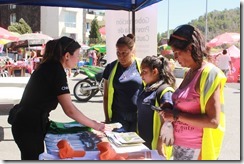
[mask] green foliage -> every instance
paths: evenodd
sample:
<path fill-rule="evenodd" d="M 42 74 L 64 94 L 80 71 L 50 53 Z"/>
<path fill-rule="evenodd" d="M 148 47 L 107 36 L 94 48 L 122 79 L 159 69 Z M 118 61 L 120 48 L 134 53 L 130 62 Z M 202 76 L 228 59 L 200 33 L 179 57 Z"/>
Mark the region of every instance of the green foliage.
<path fill-rule="evenodd" d="M 98 22 L 96 17 L 92 20 L 91 24 L 91 28 L 89 38 L 89 44 L 97 44 L 102 42 L 101 34 L 99 32 L 99 27 Z"/>
<path fill-rule="evenodd" d="M 236 8 L 234 9 L 219 11 L 215 11 L 217 10 L 208 13 L 207 18 L 207 25 L 208 29 L 207 34 L 207 41 L 211 40 L 212 39 L 216 36 L 221 34 L 225 32 L 235 32 L 240 33 L 240 8 Z M 205 35 L 205 15 L 201 16 L 197 19 L 193 20 L 187 24 L 190 24 L 196 27 Z M 167 34 L 167 31 L 161 34 L 161 38 L 156 38 L 159 40 L 158 41 L 166 38 Z M 170 30 L 170 35 L 172 32 L 172 30 Z M 158 36 L 160 36 L 159 33 Z"/>
<path fill-rule="evenodd" d="M 19 22 L 14 23 L 8 27 L 9 32 L 10 31 L 20 33 L 18 34 L 32 33 L 32 31 L 31 27 L 27 24 L 23 18 L 22 17 L 19 21 Z"/>

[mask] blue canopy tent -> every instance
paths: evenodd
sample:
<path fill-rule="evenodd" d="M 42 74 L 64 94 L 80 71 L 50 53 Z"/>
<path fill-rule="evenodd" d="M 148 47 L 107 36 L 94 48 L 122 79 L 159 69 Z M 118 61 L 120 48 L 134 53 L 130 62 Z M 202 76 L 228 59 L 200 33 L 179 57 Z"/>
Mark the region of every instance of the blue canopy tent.
<path fill-rule="evenodd" d="M 135 12 L 146 7 L 158 2 L 163 1 L 161 0 L 0 0 L 0 5 L 3 4 L 9 4 L 24 5 L 45 6 L 67 7 L 93 9 L 110 10 L 123 10 L 132 12 L 132 33 L 135 34 Z"/>

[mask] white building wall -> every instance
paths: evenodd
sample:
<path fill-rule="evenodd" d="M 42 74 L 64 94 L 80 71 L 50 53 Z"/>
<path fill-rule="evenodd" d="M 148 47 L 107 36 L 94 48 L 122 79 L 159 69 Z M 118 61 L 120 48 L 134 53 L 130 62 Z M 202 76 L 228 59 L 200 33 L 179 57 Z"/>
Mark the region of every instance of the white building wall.
<path fill-rule="evenodd" d="M 41 19 L 40 17 L 41 23 L 41 29 L 42 33 L 50 36 L 54 38 L 58 38 L 62 36 L 67 36 L 72 38 L 75 33 L 75 38 L 79 43 L 83 43 L 84 38 L 83 40 L 83 34 L 82 35 L 83 29 L 83 10 L 85 9 L 79 8 L 72 8 L 52 7 L 46 7 L 42 6 L 41 9 Z M 76 12 L 76 27 L 65 27 L 65 13 L 68 12 Z M 97 18 L 99 26 L 101 26 L 105 25 L 105 17 L 96 13 L 92 14 L 86 14 L 86 22 L 90 24 L 93 19 L 97 16 Z M 86 33 L 86 41 L 88 38 L 90 29 L 85 29 Z"/>
<path fill-rule="evenodd" d="M 46 34 L 54 38 L 58 38 L 62 36 L 74 37 L 79 43 L 82 43 L 83 41 L 82 35 L 83 27 L 83 9 L 77 8 L 71 8 L 53 7 L 41 7 L 41 29 L 42 33 Z M 65 16 L 66 12 L 75 12 L 76 14 L 76 26 L 74 27 L 65 27 Z"/>
<path fill-rule="evenodd" d="M 42 33 L 43 33 L 50 36 L 54 38 L 58 38 L 60 37 L 59 26 L 59 8 L 57 7 L 41 7 L 41 19 L 40 17 L 41 23 L 41 29 Z"/>

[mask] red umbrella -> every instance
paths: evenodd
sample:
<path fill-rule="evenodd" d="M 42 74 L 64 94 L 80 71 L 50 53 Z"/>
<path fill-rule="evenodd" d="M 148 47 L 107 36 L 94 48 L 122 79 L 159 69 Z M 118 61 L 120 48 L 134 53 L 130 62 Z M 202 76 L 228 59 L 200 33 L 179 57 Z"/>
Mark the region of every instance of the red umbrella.
<path fill-rule="evenodd" d="M 13 41 L 17 41 L 18 39 L 18 37 L 13 35 L 11 32 L 1 27 L 0 28 L 0 39 L 5 39 Z"/>
<path fill-rule="evenodd" d="M 103 28 L 102 26 L 99 30 L 100 34 L 105 35 L 106 35 L 106 31 L 105 26 Z"/>
<path fill-rule="evenodd" d="M 217 36 L 208 42 L 207 45 L 209 47 L 214 47 L 219 46 L 223 44 L 233 44 L 239 41 L 240 39 L 240 34 L 238 33 L 230 33 L 226 32 L 222 34 Z"/>

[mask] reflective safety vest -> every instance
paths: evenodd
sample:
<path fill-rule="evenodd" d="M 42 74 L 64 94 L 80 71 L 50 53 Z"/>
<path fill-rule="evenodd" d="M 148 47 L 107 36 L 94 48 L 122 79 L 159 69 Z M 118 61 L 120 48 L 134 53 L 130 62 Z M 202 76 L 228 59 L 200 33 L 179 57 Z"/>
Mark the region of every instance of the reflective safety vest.
<path fill-rule="evenodd" d="M 220 152 L 223 140 L 225 129 L 225 124 L 224 103 L 224 86 L 226 82 L 227 78 L 221 70 L 212 64 L 210 62 L 204 69 L 201 76 L 200 83 L 200 97 L 201 113 L 206 113 L 205 108 L 208 101 L 211 96 L 219 85 L 220 85 L 220 97 L 221 109 L 219 125 L 216 129 L 210 128 L 203 128 L 202 148 L 201 149 L 201 159 L 204 160 L 214 160 L 218 159 Z"/>
<path fill-rule="evenodd" d="M 160 115 L 159 116 L 158 112 L 154 111 L 153 118 L 153 137 L 151 145 L 152 149 L 152 150 L 156 150 L 157 149 L 158 141 L 160 134 L 161 127 L 162 125 Z M 169 159 L 171 157 L 172 153 L 172 146 L 169 146 L 163 145 L 163 148 L 165 152 L 166 159 Z M 175 90 L 171 87 L 169 86 L 165 88 L 162 92 L 160 96 L 160 98 L 167 92 L 169 91 L 174 92 Z M 158 107 L 160 105 L 157 100 L 157 96 L 156 98 L 155 105 L 156 106 Z"/>
<path fill-rule="evenodd" d="M 208 63 L 203 70 L 201 74 L 200 85 L 200 99 L 201 113 L 206 113 L 205 107 L 209 99 L 219 85 L 220 85 L 220 97 L 221 109 L 219 125 L 216 129 L 212 128 L 203 128 L 202 146 L 201 149 L 201 160 L 214 160 L 218 159 L 220 152 L 223 140 L 225 129 L 225 124 L 224 103 L 224 93 L 223 89 L 227 79 L 223 72 L 218 68 L 212 64 Z M 166 152 L 168 153 L 166 159 L 169 159 L 172 153 L 172 149 L 170 148 L 166 148 Z"/>
<path fill-rule="evenodd" d="M 111 121 L 112 115 L 112 107 L 114 92 L 113 81 L 118 65 L 118 61 L 117 61 L 112 70 L 108 79 L 108 106 L 107 110 L 108 108 L 108 113 L 109 121 Z M 142 59 L 135 58 L 137 68 L 140 74 L 140 65 L 141 61 L 140 60 Z"/>

